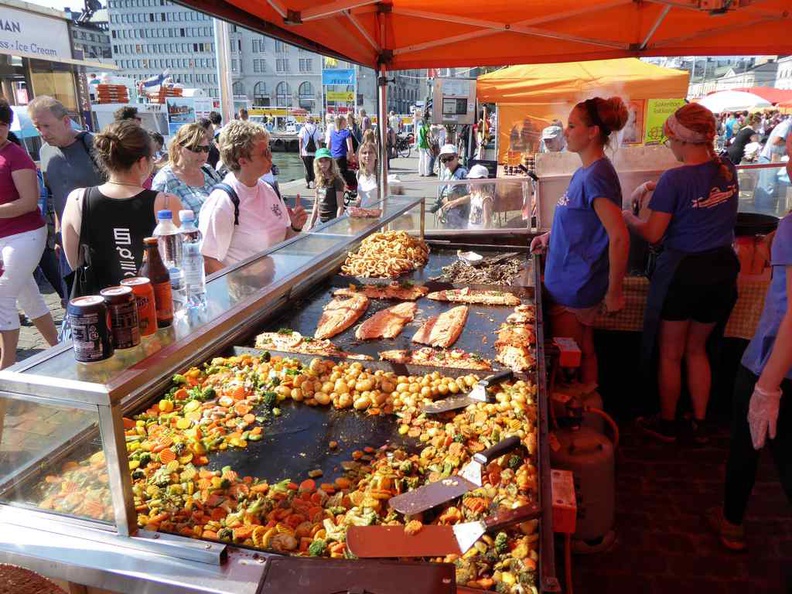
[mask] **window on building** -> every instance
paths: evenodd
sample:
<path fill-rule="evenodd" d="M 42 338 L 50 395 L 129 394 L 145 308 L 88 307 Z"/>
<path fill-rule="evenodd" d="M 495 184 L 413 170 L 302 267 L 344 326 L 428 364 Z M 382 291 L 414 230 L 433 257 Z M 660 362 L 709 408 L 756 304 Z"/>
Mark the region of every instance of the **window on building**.
<path fill-rule="evenodd" d="M 278 53 L 285 53 L 288 51 L 288 47 L 286 43 L 280 40 L 275 40 L 275 52 Z"/>
<path fill-rule="evenodd" d="M 266 83 L 262 81 L 260 81 L 255 84 L 254 89 L 254 94 L 253 101 L 254 105 L 258 106 L 267 107 L 270 105 L 270 98 L 267 92 Z"/>
<path fill-rule="evenodd" d="M 305 110 L 312 111 L 315 104 L 315 99 L 313 85 L 308 81 L 301 83 L 298 90 L 299 100 L 299 106 Z"/>
<path fill-rule="evenodd" d="M 288 58 L 278 58 L 276 61 L 276 72 L 289 72 L 289 62 Z"/>
<path fill-rule="evenodd" d="M 238 62 L 236 59 L 232 59 L 231 62 L 231 71 L 234 72 L 238 72 Z"/>
<path fill-rule="evenodd" d="M 299 58 L 299 71 L 302 73 L 313 72 L 312 60 L 311 58 Z"/>
<path fill-rule="evenodd" d="M 232 91 L 233 95 L 237 96 L 238 95 L 245 95 L 244 86 L 242 82 L 240 81 L 235 81 L 232 86 Z"/>
<path fill-rule="evenodd" d="M 282 107 L 286 107 L 291 105 L 291 93 L 289 85 L 286 81 L 281 81 L 276 87 L 276 105 Z"/>

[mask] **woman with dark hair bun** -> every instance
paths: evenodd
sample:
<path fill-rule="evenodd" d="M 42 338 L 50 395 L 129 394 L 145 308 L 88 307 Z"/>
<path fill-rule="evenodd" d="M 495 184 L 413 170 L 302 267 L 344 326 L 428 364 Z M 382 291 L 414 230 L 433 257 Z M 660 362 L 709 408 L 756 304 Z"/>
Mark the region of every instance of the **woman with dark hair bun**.
<path fill-rule="evenodd" d="M 142 184 L 152 173 L 154 151 L 153 142 L 148 132 L 133 121 L 128 120 L 110 124 L 94 137 L 94 153 L 98 162 L 107 173 L 108 181 L 100 186 L 74 190 L 69 194 L 64 212 L 62 231 L 65 253 L 70 266 L 75 270 L 81 263 L 80 244 L 88 245 L 93 272 L 100 287 L 117 285 L 123 278 L 136 276 L 142 263 L 143 239 L 151 235 L 156 225 L 156 212 L 161 209 L 172 210 L 174 223 L 179 226 L 178 211 L 184 208 L 178 198 L 172 195 L 145 189 Z"/>
<path fill-rule="evenodd" d="M 583 383 L 596 382 L 598 374 L 596 353 L 594 349 L 592 324 L 600 309 L 613 314 L 623 308 L 622 282 L 626 270 L 629 247 L 629 236 L 621 215 L 622 193 L 618 175 L 604 151 L 614 133 L 624 128 L 629 116 L 627 106 L 618 96 L 607 99 L 597 97 L 577 104 L 569 116 L 565 136 L 568 151 L 578 153 L 583 164 L 573 175 L 568 188 L 556 205 L 551 232 L 534 238 L 531 245 L 532 252 L 548 250 L 544 281 L 550 304 L 548 311 L 552 336 L 573 338 L 582 349 L 581 378 Z"/>
<path fill-rule="evenodd" d="M 33 275 L 44 250 L 47 236 L 47 227 L 38 206 L 39 190 L 35 164 L 24 150 L 9 140 L 9 130 L 14 114 L 8 102 L 0 97 L 0 262 L 3 266 L 0 275 L 0 370 L 15 363 L 19 334 L 20 322 L 17 307 L 17 302 L 51 346 L 57 343 L 57 332 L 50 312 L 41 295 Z"/>
<path fill-rule="evenodd" d="M 648 204 L 649 218 L 643 221 L 628 211 L 623 212 L 626 223 L 650 244 L 663 242 L 663 249 L 651 280 L 644 328 L 642 349 L 645 362 L 652 358 L 656 340 L 659 351 L 658 382 L 660 401 L 660 414 L 638 419 L 639 428 L 660 441 L 673 442 L 677 439 L 677 405 L 681 391 L 683 358 L 687 373 L 687 385 L 692 401 L 693 414 L 688 428 L 694 442 L 703 443 L 708 441 L 704 425 L 711 386 L 711 372 L 706 344 L 716 326 L 725 323 L 737 299 L 736 285 L 739 263 L 732 247 L 737 216 L 739 191 L 736 170 L 730 159 L 718 157 L 715 151 L 716 123 L 713 113 L 699 104 L 688 104 L 678 109 L 664 124 L 666 143 L 682 166 L 665 171 L 656 184 L 649 182 L 639 187 L 632 198 L 640 204 L 650 192 L 654 192 Z"/>

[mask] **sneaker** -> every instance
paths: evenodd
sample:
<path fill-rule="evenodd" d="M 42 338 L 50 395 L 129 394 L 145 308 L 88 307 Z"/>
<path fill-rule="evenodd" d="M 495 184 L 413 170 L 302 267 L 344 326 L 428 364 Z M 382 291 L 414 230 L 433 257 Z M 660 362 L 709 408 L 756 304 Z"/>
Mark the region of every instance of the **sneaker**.
<path fill-rule="evenodd" d="M 733 524 L 724 518 L 721 506 L 708 509 L 706 515 L 706 519 L 709 526 L 717 535 L 721 544 L 728 550 L 739 552 L 747 549 L 747 543 L 745 539 L 745 533 L 743 525 Z"/>
<path fill-rule="evenodd" d="M 677 439 L 677 432 L 676 421 L 670 421 L 663 419 L 658 415 L 654 415 L 649 417 L 640 417 L 636 419 L 636 424 L 640 430 L 656 439 L 665 443 L 674 443 Z"/>

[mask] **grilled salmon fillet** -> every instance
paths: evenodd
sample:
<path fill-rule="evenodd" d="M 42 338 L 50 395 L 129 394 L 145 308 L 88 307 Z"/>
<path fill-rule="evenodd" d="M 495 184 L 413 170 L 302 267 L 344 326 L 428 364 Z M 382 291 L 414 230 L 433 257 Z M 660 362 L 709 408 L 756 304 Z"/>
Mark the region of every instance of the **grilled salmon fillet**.
<path fill-rule="evenodd" d="M 356 338 L 360 340 L 367 340 L 379 338 L 395 338 L 402 330 L 406 324 L 412 321 L 417 310 L 417 305 L 413 302 L 404 302 L 387 308 L 378 312 L 359 326 L 356 331 Z"/>
<path fill-rule="evenodd" d="M 463 305 L 452 308 L 436 317 L 431 318 L 421 326 L 412 339 L 413 342 L 439 347 L 446 348 L 450 347 L 459 337 L 463 329 L 467 319 L 468 313 L 468 307 Z"/>
<path fill-rule="evenodd" d="M 350 291 L 361 293 L 371 299 L 397 299 L 401 301 L 414 301 L 426 295 L 429 291 L 425 286 L 419 285 L 404 285 L 397 282 L 387 284 L 372 284 L 346 289 L 339 289 L 333 295 L 346 294 Z"/>
<path fill-rule="evenodd" d="M 433 300 L 471 304 L 491 305 L 496 306 L 519 306 L 521 303 L 519 297 L 511 293 L 497 290 L 490 290 L 463 288 L 461 289 L 455 289 L 445 290 L 429 293 L 426 297 Z"/>
<path fill-rule="evenodd" d="M 350 327 L 361 317 L 368 307 L 369 299 L 364 295 L 350 290 L 340 290 L 335 293 L 336 297 L 326 305 L 320 319 L 314 337 L 320 339 L 329 338 L 338 334 Z"/>

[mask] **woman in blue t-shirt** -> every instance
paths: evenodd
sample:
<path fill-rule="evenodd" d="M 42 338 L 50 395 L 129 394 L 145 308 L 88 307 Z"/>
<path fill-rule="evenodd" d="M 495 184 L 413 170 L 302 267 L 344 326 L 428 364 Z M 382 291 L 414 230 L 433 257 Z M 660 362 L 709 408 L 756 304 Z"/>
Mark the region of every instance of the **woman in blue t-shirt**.
<path fill-rule="evenodd" d="M 337 116 L 335 119 L 335 128 L 330 134 L 330 149 L 332 157 L 336 162 L 343 178 L 348 187 L 352 189 L 356 189 L 356 180 L 354 175 L 349 171 L 348 164 L 355 161 L 355 156 L 352 135 L 350 131 L 347 127 L 347 119 L 343 116 Z"/>
<path fill-rule="evenodd" d="M 551 232 L 534 238 L 531 245 L 532 251 L 548 251 L 544 280 L 550 300 L 549 317 L 552 336 L 573 338 L 581 348 L 582 356 L 580 379 L 585 383 L 598 381 L 597 360 L 593 342 L 592 323 L 601 306 L 608 312 L 617 312 L 623 308 L 622 282 L 626 269 L 629 247 L 629 235 L 621 216 L 622 196 L 619 179 L 611 162 L 605 155 L 604 149 L 612 133 L 622 129 L 628 120 L 628 108 L 619 97 L 606 99 L 596 98 L 579 103 L 570 113 L 565 134 L 568 151 L 579 153 L 583 165 L 573 175 L 568 188 L 556 205 Z"/>
<path fill-rule="evenodd" d="M 717 157 L 714 148 L 716 125 L 712 112 L 698 104 L 688 104 L 679 109 L 666 120 L 664 127 L 667 144 L 682 166 L 667 171 L 659 178 L 648 206 L 651 215 L 644 221 L 624 210 L 626 223 L 651 244 L 663 241 L 663 250 L 651 279 L 643 336 L 643 352 L 645 360 L 650 360 L 656 341 L 659 350 L 658 381 L 661 411 L 658 415 L 638 419 L 639 428 L 663 442 L 675 442 L 677 435 L 677 405 L 681 391 L 683 358 L 687 372 L 687 386 L 691 396 L 693 413 L 689 428 L 695 442 L 707 442 L 704 424 L 711 385 L 711 370 L 705 344 L 717 325 L 726 322 L 737 298 L 736 281 L 740 265 L 732 247 L 738 207 L 739 188 L 735 167 L 728 159 Z M 645 184 L 635 192 L 646 195 L 653 189 L 652 184 Z"/>

